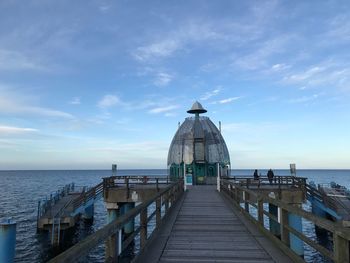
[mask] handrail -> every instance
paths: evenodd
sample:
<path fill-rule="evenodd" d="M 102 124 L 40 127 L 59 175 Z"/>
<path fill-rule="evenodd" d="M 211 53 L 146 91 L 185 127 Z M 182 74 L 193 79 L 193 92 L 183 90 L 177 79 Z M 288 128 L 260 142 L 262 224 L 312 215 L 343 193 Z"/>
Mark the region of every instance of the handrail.
<path fill-rule="evenodd" d="M 221 188 L 231 199 L 235 201 L 234 203 L 246 216 L 255 221 L 264 229 L 263 215 L 264 215 L 280 224 L 282 236 L 280 242 L 287 246 L 289 245 L 289 240 L 286 240 L 286 235 L 288 238 L 288 233 L 292 233 L 300 239 L 315 249 L 323 255 L 337 262 L 349 262 L 349 253 L 347 253 L 350 239 L 350 230 L 344 227 L 339 224 L 323 218 L 318 217 L 313 214 L 298 207 L 284 203 L 284 202 L 246 188 L 236 183 L 233 183 L 228 180 L 223 179 L 219 182 L 221 183 Z M 309 237 L 288 225 L 288 222 L 281 216 L 280 220 L 263 209 L 263 203 L 273 204 L 279 208 L 282 216 L 285 213 L 291 213 L 301 217 L 310 221 L 314 224 L 333 233 L 334 244 L 333 251 L 326 248 L 318 244 Z M 258 217 L 257 221 L 246 209 L 251 205 L 257 208 Z M 245 203 L 245 208 L 240 207 L 241 202 Z M 256 199 L 258 204 L 254 204 Z M 244 200 L 241 196 L 245 196 Z"/>
<path fill-rule="evenodd" d="M 160 227 L 161 214 L 160 207 L 165 201 L 165 213 L 168 213 L 169 201 L 172 207 L 174 203 L 183 191 L 183 183 L 182 180 L 173 183 L 164 189 L 160 191 L 148 200 L 140 204 L 115 220 L 97 231 L 59 255 L 49 261 L 49 263 L 68 262 L 75 262 L 82 257 L 85 256 L 100 243 L 110 237 L 117 234 L 126 223 L 139 215 L 141 220 L 140 227 L 133 232 L 132 239 L 130 237 L 124 241 L 126 244 L 121 244 L 122 249 L 126 248 L 128 242 L 131 242 L 138 232 L 140 232 L 141 249 L 143 249 L 147 240 L 147 223 L 154 215 L 147 217 L 147 209 L 152 203 L 156 202 L 156 227 Z M 123 251 L 118 251 L 117 256 Z M 161 202 L 162 198 L 164 202 Z"/>

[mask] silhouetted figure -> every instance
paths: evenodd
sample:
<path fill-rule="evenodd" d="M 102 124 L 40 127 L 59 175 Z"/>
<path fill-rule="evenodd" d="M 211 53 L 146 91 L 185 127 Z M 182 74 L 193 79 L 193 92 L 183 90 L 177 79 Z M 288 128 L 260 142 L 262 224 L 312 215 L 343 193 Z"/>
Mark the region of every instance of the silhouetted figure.
<path fill-rule="evenodd" d="M 259 178 L 258 171 L 256 168 L 253 175 L 254 176 L 254 180 L 258 180 Z"/>
<path fill-rule="evenodd" d="M 269 169 L 267 173 L 268 181 L 269 179 L 270 184 L 272 184 L 273 179 L 274 175 L 273 171 L 270 169 Z"/>

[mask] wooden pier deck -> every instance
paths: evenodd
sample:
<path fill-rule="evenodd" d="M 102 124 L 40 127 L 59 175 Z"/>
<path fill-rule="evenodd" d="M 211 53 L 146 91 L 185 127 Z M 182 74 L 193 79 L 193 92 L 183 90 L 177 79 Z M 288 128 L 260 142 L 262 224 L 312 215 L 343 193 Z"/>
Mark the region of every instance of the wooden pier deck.
<path fill-rule="evenodd" d="M 252 225 L 244 219 L 242 214 L 237 211 L 216 191 L 215 186 L 194 186 L 184 194 L 184 196 L 160 230 L 157 238 L 151 241 L 138 258 L 138 262 L 239 262 L 291 262 L 293 261 L 277 248 Z"/>

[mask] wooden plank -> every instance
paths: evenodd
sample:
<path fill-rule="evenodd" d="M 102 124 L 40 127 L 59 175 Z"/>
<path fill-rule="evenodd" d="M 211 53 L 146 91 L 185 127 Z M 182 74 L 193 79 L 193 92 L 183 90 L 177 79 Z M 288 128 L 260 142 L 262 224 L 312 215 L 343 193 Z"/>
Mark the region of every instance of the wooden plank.
<path fill-rule="evenodd" d="M 213 187 L 203 186 L 194 186 L 187 194 L 168 239 L 159 262 L 273 262 L 272 258 L 259 244 L 227 206 Z"/>

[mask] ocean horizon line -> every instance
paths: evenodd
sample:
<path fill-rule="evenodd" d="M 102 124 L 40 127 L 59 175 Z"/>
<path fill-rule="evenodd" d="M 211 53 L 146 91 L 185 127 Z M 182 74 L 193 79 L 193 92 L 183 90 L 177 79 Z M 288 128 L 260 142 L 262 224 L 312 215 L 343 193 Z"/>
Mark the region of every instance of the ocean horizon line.
<path fill-rule="evenodd" d="M 66 169 L 0 169 L 0 172 L 15 171 L 112 171 L 112 169 L 101 169 L 97 168 L 89 169 L 83 169 L 85 168 L 80 169 L 72 168 L 73 169 L 68 168 Z M 345 171 L 349 170 L 350 172 L 350 168 L 300 168 L 296 170 L 302 170 L 304 171 L 309 170 L 314 170 L 331 171 L 329 170 Z M 231 171 L 238 170 L 256 170 L 254 169 L 263 170 L 270 170 L 268 169 L 277 170 L 282 170 L 286 171 L 291 169 L 287 168 L 271 168 L 273 167 L 265 168 L 261 168 L 254 167 L 250 168 L 231 168 Z M 119 171 L 130 171 L 132 170 L 139 171 L 146 170 L 144 171 L 150 170 L 148 171 L 155 170 L 168 170 L 168 168 L 126 168 L 122 169 L 117 169 L 117 173 Z"/>

